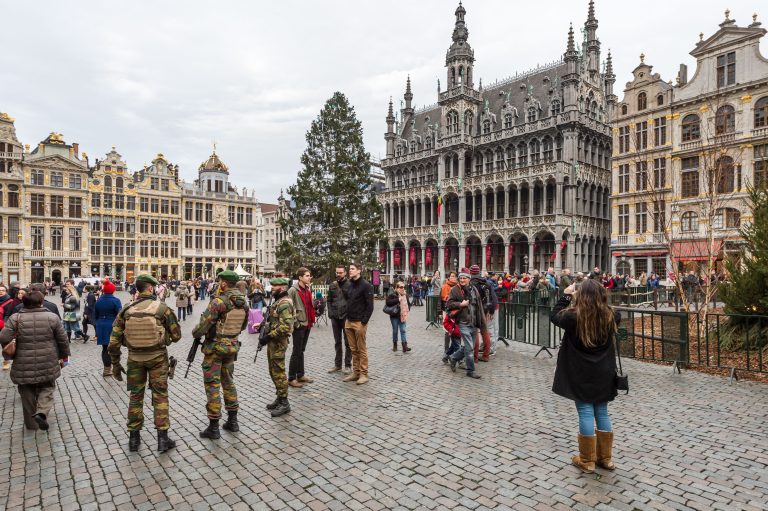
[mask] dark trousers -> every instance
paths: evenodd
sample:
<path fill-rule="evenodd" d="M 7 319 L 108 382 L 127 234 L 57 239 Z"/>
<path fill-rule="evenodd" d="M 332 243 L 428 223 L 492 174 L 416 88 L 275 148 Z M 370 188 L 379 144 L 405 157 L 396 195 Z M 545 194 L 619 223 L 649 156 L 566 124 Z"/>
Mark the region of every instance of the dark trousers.
<path fill-rule="evenodd" d="M 335 368 L 342 368 L 342 352 L 344 352 L 344 367 L 351 368 L 352 362 L 352 356 L 344 327 L 345 323 L 345 319 L 339 319 L 331 318 L 331 322 L 335 343 Z M 344 349 L 342 349 L 342 337 L 343 339 Z"/>
<path fill-rule="evenodd" d="M 186 309 L 187 313 L 187 315 L 191 316 L 193 313 L 193 305 L 191 299 L 190 302 Z"/>
<path fill-rule="evenodd" d="M 293 347 L 290 359 L 288 378 L 291 381 L 301 378 L 305 375 L 304 364 L 304 354 L 311 329 L 306 327 L 299 327 L 292 333 Z"/>
<path fill-rule="evenodd" d="M 88 315 L 84 315 L 82 321 L 82 333 L 83 335 L 87 335 L 87 328 L 90 323 L 90 320 Z"/>
<path fill-rule="evenodd" d="M 102 350 L 101 357 L 104 367 L 111 367 L 112 363 L 111 362 L 111 358 L 108 352 L 108 346 L 109 345 L 106 344 L 102 345 Z"/>

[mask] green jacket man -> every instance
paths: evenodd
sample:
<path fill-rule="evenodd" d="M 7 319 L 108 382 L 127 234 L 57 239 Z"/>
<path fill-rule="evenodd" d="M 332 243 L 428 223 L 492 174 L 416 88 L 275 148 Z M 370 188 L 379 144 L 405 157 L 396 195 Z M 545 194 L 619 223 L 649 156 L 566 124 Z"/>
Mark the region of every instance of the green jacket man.
<path fill-rule="evenodd" d="M 265 407 L 271 411 L 272 417 L 278 417 L 291 411 L 287 397 L 288 393 L 288 382 L 285 367 L 285 360 L 286 352 L 293 329 L 295 318 L 295 312 L 293 303 L 287 292 L 288 280 L 284 278 L 272 278 L 270 282 L 272 289 L 273 301 L 268 310 L 268 317 L 267 336 L 269 340 L 268 347 L 268 358 L 269 372 L 276 389 L 276 400 Z"/>
<path fill-rule="evenodd" d="M 169 360 L 166 346 L 181 339 L 181 331 L 175 314 L 168 306 L 158 300 L 153 290 L 158 285 L 158 281 L 150 275 L 142 274 L 134 280 L 139 295 L 137 300 L 123 307 L 117 316 L 113 324 L 108 350 L 114 369 L 112 373 L 116 380 L 122 381 L 122 373 L 126 372 L 120 364 L 122 346 L 128 346 L 127 377 L 127 386 L 130 394 L 127 425 L 129 433 L 129 451 L 138 451 L 140 444 L 140 433 L 144 419 L 143 413 L 144 393 L 147 380 L 151 389 L 155 424 L 158 436 L 158 451 L 163 452 L 176 446 L 175 442 L 168 438 L 169 418 L 168 383 Z"/>
<path fill-rule="evenodd" d="M 201 347 L 204 355 L 202 364 L 204 383 L 207 399 L 207 415 L 209 419 L 209 426 L 199 434 L 203 438 L 216 439 L 220 438 L 219 423 L 221 416 L 221 390 L 223 385 L 223 401 L 229 417 L 222 428 L 232 432 L 239 431 L 237 416 L 239 407 L 236 388 L 233 380 L 234 364 L 240 345 L 238 336 L 247 325 L 249 311 L 246 298 L 235 286 L 239 277 L 234 271 L 224 271 L 218 274 L 218 294 L 210 302 L 192 333 L 195 339 L 206 338 Z"/>

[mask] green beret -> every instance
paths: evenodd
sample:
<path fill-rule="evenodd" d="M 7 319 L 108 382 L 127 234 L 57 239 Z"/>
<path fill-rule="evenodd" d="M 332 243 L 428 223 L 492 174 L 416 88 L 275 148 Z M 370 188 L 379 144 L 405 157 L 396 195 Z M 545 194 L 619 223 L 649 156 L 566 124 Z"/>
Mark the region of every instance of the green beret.
<path fill-rule="evenodd" d="M 240 279 L 239 278 L 238 274 L 233 271 L 229 270 L 228 270 L 220 272 L 217 276 L 217 278 L 220 279 L 226 280 L 232 282 L 236 282 Z"/>
<path fill-rule="evenodd" d="M 277 285 L 286 285 L 286 287 L 289 283 L 287 278 L 281 277 L 275 277 L 270 280 L 270 284 L 274 286 Z"/>
<path fill-rule="evenodd" d="M 136 283 L 137 282 L 146 282 L 154 285 L 158 285 L 159 283 L 152 275 L 148 274 L 141 274 L 135 278 Z"/>

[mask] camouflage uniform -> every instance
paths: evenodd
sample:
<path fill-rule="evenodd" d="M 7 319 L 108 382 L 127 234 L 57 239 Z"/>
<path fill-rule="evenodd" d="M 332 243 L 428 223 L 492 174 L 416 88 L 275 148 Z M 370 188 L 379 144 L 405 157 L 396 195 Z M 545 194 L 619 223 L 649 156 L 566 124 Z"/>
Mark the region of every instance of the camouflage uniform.
<path fill-rule="evenodd" d="M 145 388 L 148 379 L 151 392 L 155 426 L 158 431 L 166 431 L 170 428 L 168 396 L 168 361 L 167 348 L 163 347 L 148 351 L 137 351 L 129 348 L 126 373 L 127 377 L 127 387 L 130 392 L 127 425 L 128 431 L 137 431 L 141 429 L 144 421 L 143 409 Z M 138 300 L 123 307 L 116 317 L 112 329 L 108 350 L 113 366 L 117 367 L 120 362 L 122 345 L 127 345 L 124 333 L 126 326 L 125 313 L 129 308 L 140 307 L 140 303 L 158 300 L 154 293 L 146 292 L 139 295 Z M 159 322 L 165 331 L 164 340 L 166 346 L 181 339 L 181 332 L 175 313 L 164 304 L 160 304 L 157 312 Z"/>
<path fill-rule="evenodd" d="M 233 380 L 234 364 L 239 348 L 238 334 L 247 327 L 248 315 L 248 307 L 246 298 L 238 289 L 230 289 L 213 298 L 206 309 L 202 314 L 199 322 L 192 333 L 194 338 L 205 338 L 202 348 L 204 356 L 202 364 L 204 382 L 207 398 L 207 414 L 209 419 L 218 420 L 221 416 L 221 404 L 220 389 L 223 383 L 223 394 L 225 409 L 229 411 L 237 411 L 239 407 L 236 388 Z M 229 335 L 222 334 L 221 329 L 226 320 L 227 314 L 236 309 L 244 311 L 242 324 L 238 324 L 239 329 L 235 335 L 232 331 Z"/>
<path fill-rule="evenodd" d="M 270 375 L 275 386 L 277 397 L 287 398 L 288 394 L 288 384 L 285 366 L 285 358 L 290 336 L 293 330 L 295 311 L 291 300 L 286 294 L 271 305 L 268 310 L 268 319 L 269 327 L 267 336 L 269 339 L 267 355 Z"/>

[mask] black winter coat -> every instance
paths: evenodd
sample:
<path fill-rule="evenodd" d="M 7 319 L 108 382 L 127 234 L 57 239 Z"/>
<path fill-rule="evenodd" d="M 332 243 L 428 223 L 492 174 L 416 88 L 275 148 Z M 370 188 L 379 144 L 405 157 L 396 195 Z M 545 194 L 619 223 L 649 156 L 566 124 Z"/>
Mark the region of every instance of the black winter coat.
<path fill-rule="evenodd" d="M 335 280 L 329 286 L 327 301 L 328 311 L 329 318 L 333 319 L 342 320 L 346 319 L 347 313 L 347 304 L 344 295 L 344 291 L 350 284 L 350 280 L 345 277 L 341 283 Z"/>
<path fill-rule="evenodd" d="M 552 391 L 560 396 L 580 402 L 596 404 L 613 400 L 618 395 L 615 387 L 616 365 L 616 355 L 612 338 L 596 348 L 589 348 L 583 345 L 577 335 L 575 311 L 569 310 L 559 313 L 569 306 L 571 297 L 565 294 L 557 303 L 551 312 L 551 322 L 564 329 L 564 333 L 558 355 Z M 620 314 L 615 310 L 616 324 L 620 323 Z"/>
<path fill-rule="evenodd" d="M 371 317 L 373 312 L 373 286 L 361 277 L 354 281 L 350 280 L 349 286 L 342 290 L 347 306 L 347 320 L 352 321 L 360 321 L 363 325 L 367 324 Z"/>

